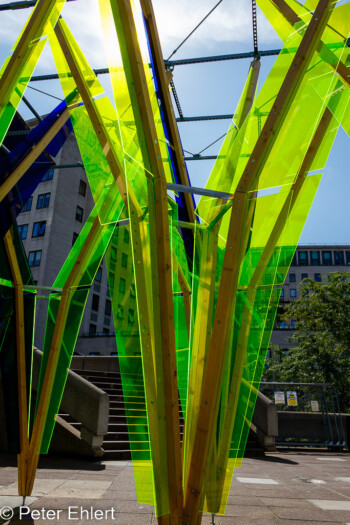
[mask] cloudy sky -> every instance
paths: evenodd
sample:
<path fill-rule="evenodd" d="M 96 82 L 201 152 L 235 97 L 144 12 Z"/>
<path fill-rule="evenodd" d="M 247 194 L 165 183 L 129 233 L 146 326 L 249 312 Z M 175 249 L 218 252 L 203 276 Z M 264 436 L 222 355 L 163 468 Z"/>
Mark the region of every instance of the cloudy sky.
<path fill-rule="evenodd" d="M 177 66 L 174 71 L 174 80 L 184 115 L 211 115 L 233 113 L 245 81 L 249 66 L 249 59 L 188 66 Z M 350 243 L 350 232 L 346 225 L 344 210 L 347 206 L 347 192 L 341 190 L 348 181 L 345 171 L 345 154 L 349 139 L 341 130 L 326 168 L 325 174 L 302 237 L 302 242 L 346 242 Z M 251 0 L 223 0 L 217 8 L 172 58 L 184 58 L 251 51 L 253 47 L 252 36 Z M 164 55 L 166 59 L 186 36 L 215 5 L 218 0 L 153 0 Z M 107 61 L 104 51 L 98 4 L 98 0 L 78 0 L 66 4 L 62 13 L 92 67 L 107 67 Z M 196 154 L 227 131 L 229 122 L 226 120 L 198 123 L 180 123 L 179 127 L 184 149 Z M 28 10 L 0 12 L 0 63 L 6 58 L 29 14 Z M 281 47 L 281 42 L 263 15 L 258 10 L 258 36 L 260 49 L 273 49 Z M 213 165 L 213 161 L 190 161 L 188 167 L 193 185 L 204 186 Z M 27 88 L 26 96 L 41 113 L 51 110 L 58 101 Z M 48 45 L 38 64 L 36 74 L 56 71 Z M 30 83 L 35 87 L 62 98 L 59 82 Z M 274 62 L 274 58 L 263 57 L 259 82 L 261 86 Z M 209 155 L 217 155 L 221 140 L 205 152 Z M 108 94 L 110 90 L 108 76 L 99 76 Z M 26 108 L 20 107 L 26 119 L 31 117 Z M 0 0 L 0 5 L 10 1 Z"/>

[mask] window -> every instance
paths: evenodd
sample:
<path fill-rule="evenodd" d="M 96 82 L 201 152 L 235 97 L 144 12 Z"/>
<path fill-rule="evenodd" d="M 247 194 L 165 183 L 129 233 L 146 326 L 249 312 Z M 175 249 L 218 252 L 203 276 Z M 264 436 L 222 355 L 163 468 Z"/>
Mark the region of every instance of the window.
<path fill-rule="evenodd" d="M 128 314 L 128 324 L 132 324 L 134 323 L 134 319 L 135 313 L 133 309 L 129 309 Z"/>
<path fill-rule="evenodd" d="M 118 304 L 117 318 L 121 320 L 124 318 L 124 309 L 122 305 L 120 304 Z"/>
<path fill-rule="evenodd" d="M 315 273 L 314 276 L 314 280 L 317 282 L 322 282 L 321 275 L 320 273 Z"/>
<path fill-rule="evenodd" d="M 99 305 L 99 295 L 95 294 L 93 294 L 92 302 L 92 306 L 91 309 L 95 311 L 98 311 Z"/>
<path fill-rule="evenodd" d="M 36 222 L 33 224 L 32 237 L 37 237 L 44 236 L 45 234 L 46 225 L 46 221 L 39 221 L 41 222 Z"/>
<path fill-rule="evenodd" d="M 286 324 L 284 320 L 283 320 L 279 322 L 279 327 L 280 329 L 284 329 L 286 328 Z"/>
<path fill-rule="evenodd" d="M 53 179 L 54 171 L 51 167 L 43 176 L 41 181 L 44 182 L 44 181 L 48 181 Z"/>
<path fill-rule="evenodd" d="M 133 283 L 131 283 L 131 287 L 130 294 L 132 297 L 136 297 L 136 295 L 135 284 Z"/>
<path fill-rule="evenodd" d="M 21 211 L 22 212 L 30 211 L 32 206 L 33 197 L 32 196 L 28 198 L 28 199 L 24 205 Z"/>
<path fill-rule="evenodd" d="M 109 333 L 109 329 L 104 327 L 103 329 L 103 333 L 104 335 L 108 335 Z"/>
<path fill-rule="evenodd" d="M 128 259 L 128 255 L 127 254 L 123 252 L 122 255 L 121 265 L 123 268 L 127 268 Z"/>
<path fill-rule="evenodd" d="M 284 298 L 284 290 L 282 287 L 281 291 L 280 298 Z"/>
<path fill-rule="evenodd" d="M 79 221 L 77 222 L 81 222 L 83 221 L 83 217 L 84 209 L 79 206 L 78 205 L 76 209 L 75 220 Z"/>
<path fill-rule="evenodd" d="M 117 259 L 117 252 L 116 248 L 112 246 L 111 249 L 111 259 L 112 261 L 116 261 Z"/>
<path fill-rule="evenodd" d="M 291 320 L 291 329 L 295 329 L 296 327 L 296 320 Z"/>
<path fill-rule="evenodd" d="M 106 299 L 105 308 L 105 314 L 106 316 L 110 316 L 111 314 L 111 301 L 108 299 Z"/>
<path fill-rule="evenodd" d="M 96 327 L 97 329 L 96 324 L 90 323 L 89 328 L 89 335 L 91 336 L 96 335 L 96 330 L 97 332 Z M 89 355 L 95 355 L 94 353 L 90 353 Z"/>
<path fill-rule="evenodd" d="M 299 258 L 299 265 L 302 266 L 307 266 L 308 264 L 308 252 L 303 250 L 298 252 Z"/>
<path fill-rule="evenodd" d="M 100 282 L 101 282 L 102 276 L 102 267 L 98 267 L 100 268 L 98 269 L 95 277 L 95 281 Z"/>
<path fill-rule="evenodd" d="M 28 224 L 23 224 L 25 225 L 19 225 L 18 227 L 18 231 L 21 239 L 23 240 L 27 238 Z"/>
<path fill-rule="evenodd" d="M 347 251 L 345 252 L 346 256 L 346 264 L 349 265 L 350 265 L 350 251 Z"/>
<path fill-rule="evenodd" d="M 289 276 L 289 281 L 294 283 L 295 281 L 296 283 L 296 274 L 294 273 L 290 273 Z"/>
<path fill-rule="evenodd" d="M 320 252 L 315 250 L 311 250 L 311 265 L 317 266 L 320 265 Z"/>
<path fill-rule="evenodd" d="M 42 194 L 38 195 L 37 203 L 36 208 L 39 209 L 45 208 L 49 207 L 50 197 L 51 193 L 44 193 L 46 194 Z"/>
<path fill-rule="evenodd" d="M 322 263 L 327 266 L 332 265 L 332 252 L 330 251 L 323 251 L 322 254 Z"/>
<path fill-rule="evenodd" d="M 308 278 L 308 273 L 303 273 L 302 272 L 301 277 L 302 280 Z"/>
<path fill-rule="evenodd" d="M 72 246 L 73 246 L 79 235 L 78 233 L 74 232 L 73 233 L 72 242 Z"/>
<path fill-rule="evenodd" d="M 129 244 L 130 235 L 128 230 L 125 227 L 124 232 L 124 242 L 127 244 Z"/>
<path fill-rule="evenodd" d="M 290 297 L 295 298 L 296 296 L 296 289 L 292 288 L 290 290 Z"/>
<path fill-rule="evenodd" d="M 87 186 L 85 181 L 84 183 L 84 181 L 80 179 L 79 188 L 79 193 L 80 195 L 85 196 L 86 194 L 86 188 Z"/>
<path fill-rule="evenodd" d="M 126 280 L 122 278 L 120 278 L 119 287 L 119 292 L 121 293 L 125 293 L 126 285 Z"/>
<path fill-rule="evenodd" d="M 334 253 L 334 264 L 337 265 L 344 265 L 344 252 L 339 250 L 335 250 Z"/>
<path fill-rule="evenodd" d="M 28 261 L 29 267 L 33 267 L 40 266 L 41 258 L 42 254 L 42 250 L 36 250 L 38 251 L 33 251 L 29 252 Z"/>

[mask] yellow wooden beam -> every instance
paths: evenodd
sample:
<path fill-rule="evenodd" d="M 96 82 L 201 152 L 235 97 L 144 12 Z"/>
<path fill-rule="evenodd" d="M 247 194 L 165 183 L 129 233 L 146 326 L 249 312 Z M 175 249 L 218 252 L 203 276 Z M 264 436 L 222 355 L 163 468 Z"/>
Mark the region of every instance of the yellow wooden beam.
<path fill-rule="evenodd" d="M 223 424 L 222 435 L 219 446 L 216 474 L 219 483 L 218 490 L 219 498 L 221 493 L 225 476 L 225 473 L 238 403 L 240 387 L 241 386 L 244 361 L 245 358 L 257 288 L 271 258 L 285 226 L 285 221 L 291 213 L 299 195 L 301 189 L 324 137 L 328 129 L 332 119 L 332 113 L 326 108 L 314 135 L 296 179 L 290 189 L 262 254 L 252 276 L 246 291 L 246 298 L 243 311 L 234 367 L 228 396 L 226 416 Z"/>
<path fill-rule="evenodd" d="M 48 145 L 69 118 L 69 111 L 67 107 L 52 125 L 42 138 L 35 144 L 27 155 L 7 178 L 0 187 L 0 202 L 4 199 L 9 192 L 18 182 Z"/>
<path fill-rule="evenodd" d="M 174 154 L 174 159 L 177 173 L 179 177 L 179 183 L 183 185 L 189 185 L 188 175 L 184 159 L 180 137 L 169 90 L 169 72 L 165 70 L 164 61 L 155 16 L 151 0 L 141 0 L 141 6 L 147 29 L 158 85 L 163 103 L 162 107 L 168 127 L 169 138 Z M 188 194 L 184 194 L 185 205 L 189 222 L 195 222 L 195 216 L 194 205 L 192 195 Z"/>
<path fill-rule="evenodd" d="M 60 7 L 57 7 L 57 0 L 39 0 L 36 4 L 33 12 L 17 44 L 9 61 L 6 66 L 0 79 L 0 95 L 1 107 L 5 108 L 9 102 L 14 89 L 21 76 L 26 65 L 29 57 L 33 50 L 33 46 L 40 41 L 41 33 L 54 8 L 61 10 L 65 2 L 60 3 Z"/>
<path fill-rule="evenodd" d="M 321 57 L 325 60 L 325 62 L 334 72 L 338 74 L 342 82 L 349 88 L 350 86 L 350 68 L 345 65 L 329 48 L 328 45 L 320 41 L 317 47 L 317 51 Z M 297 23 L 303 21 L 288 4 L 285 0 L 271 0 L 282 14 L 286 20 L 291 24 L 291 28 Z"/>
<path fill-rule="evenodd" d="M 19 495 L 25 496 L 26 462 L 26 457 L 29 445 L 28 430 L 28 403 L 26 373 L 25 338 L 25 323 L 24 312 L 23 289 L 23 282 L 17 257 L 11 234 L 11 229 L 4 235 L 4 242 L 10 266 L 14 284 L 15 304 L 16 334 L 17 375 L 18 386 L 19 422 L 19 432 L 20 452 L 18 455 L 18 485 Z"/>
<path fill-rule="evenodd" d="M 127 45 L 128 61 L 130 65 L 135 97 L 131 96 L 134 111 L 140 118 L 142 129 L 138 130 L 142 137 L 140 141 L 145 166 L 149 168 L 154 177 L 153 186 L 154 195 L 149 190 L 149 203 L 152 265 L 157 272 L 153 273 L 154 295 L 154 308 L 159 311 L 160 319 L 160 339 L 162 355 L 166 426 L 168 478 L 170 513 L 170 522 L 178 525 L 183 511 L 182 492 L 182 470 L 177 375 L 176 370 L 176 358 L 174 316 L 172 292 L 172 274 L 167 189 L 164 169 L 146 79 L 142 57 L 139 47 L 131 5 L 129 0 L 117 0 L 119 15 L 123 31 L 123 36 Z"/>
<path fill-rule="evenodd" d="M 286 117 L 288 111 L 319 42 L 330 15 L 333 4 L 333 0 L 320 0 L 317 8 L 298 49 L 251 155 L 232 200 L 232 210 L 217 304 L 214 321 L 213 331 L 207 359 L 201 403 L 192 455 L 190 459 L 190 471 L 185 490 L 185 513 L 188 518 L 189 525 L 194 525 L 197 519 L 200 503 L 200 496 L 202 491 L 207 457 L 214 433 L 222 382 L 223 364 L 225 360 L 226 345 L 230 323 L 232 322 L 239 270 L 244 248 L 242 240 L 244 233 L 242 228 L 246 213 L 247 193 L 260 174 Z"/>
<path fill-rule="evenodd" d="M 118 189 L 125 205 L 129 210 L 130 228 L 134 257 L 137 262 L 134 267 L 138 301 L 138 312 L 141 326 L 140 335 L 144 352 L 145 382 L 147 393 L 147 404 L 150 415 L 151 435 L 153 455 L 153 461 L 157 465 L 156 474 L 159 470 L 164 453 L 159 436 L 164 433 L 160 428 L 165 415 L 161 410 L 160 405 L 154 402 L 157 398 L 157 388 L 156 384 L 161 368 L 156 356 L 155 347 L 154 313 L 152 307 L 150 285 L 147 272 L 150 264 L 145 248 L 148 234 L 146 224 L 143 218 L 143 212 L 139 205 L 131 187 L 127 187 L 124 171 L 120 163 L 112 142 L 94 100 L 91 96 L 89 87 L 82 72 L 72 46 L 65 32 L 63 24 L 59 21 L 55 29 L 56 35 L 65 57 L 96 134 L 106 158 Z M 155 477 L 155 492 L 162 491 L 161 480 Z M 146 179 L 150 178 L 145 171 Z M 157 417 L 156 410 L 160 412 Z"/>

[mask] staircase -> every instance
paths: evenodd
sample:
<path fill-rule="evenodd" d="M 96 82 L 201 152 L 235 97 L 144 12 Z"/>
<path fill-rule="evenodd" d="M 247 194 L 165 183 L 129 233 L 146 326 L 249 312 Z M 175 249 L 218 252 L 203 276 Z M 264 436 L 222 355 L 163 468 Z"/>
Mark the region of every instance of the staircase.
<path fill-rule="evenodd" d="M 92 370 L 80 370 L 74 369 L 73 371 L 108 394 L 110 402 L 110 406 L 108 428 L 108 432 L 104 437 L 102 447 L 105 451 L 104 460 L 127 460 L 131 459 L 131 454 L 125 404 L 120 373 L 116 372 Z M 144 390 L 142 380 L 133 378 L 129 393 L 127 385 L 124 385 L 124 393 L 126 399 L 130 399 L 128 395 L 132 396 L 132 403 L 128 409 L 132 411 L 132 415 L 139 425 L 147 425 L 147 420 Z M 249 457 L 264 454 L 264 448 L 258 443 L 255 433 L 251 430 L 249 434 L 245 455 Z M 59 415 L 79 431 L 81 427 L 81 423 L 75 422 L 68 414 L 60 413 Z M 184 421 L 180 410 L 180 431 L 182 440 Z M 131 430 L 133 425 L 129 425 Z"/>

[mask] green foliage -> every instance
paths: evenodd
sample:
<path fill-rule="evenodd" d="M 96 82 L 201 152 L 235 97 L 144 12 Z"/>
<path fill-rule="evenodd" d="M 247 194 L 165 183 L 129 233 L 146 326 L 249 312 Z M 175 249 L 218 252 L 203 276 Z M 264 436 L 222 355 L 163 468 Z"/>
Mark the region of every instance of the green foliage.
<path fill-rule="evenodd" d="M 268 363 L 262 380 L 269 381 L 324 382 L 334 385 L 339 395 L 339 399 L 342 409 L 348 411 L 350 406 L 349 372 L 350 371 L 350 274 L 345 272 L 336 272 L 328 275 L 328 283 L 320 283 L 306 278 L 299 286 L 300 298 L 286 306 L 281 319 L 288 320 L 296 320 L 296 330 L 290 340 L 293 346 L 286 355 L 278 346 L 272 345 L 271 349 L 274 356 Z"/>

